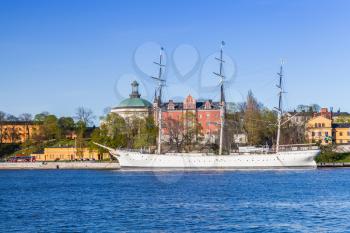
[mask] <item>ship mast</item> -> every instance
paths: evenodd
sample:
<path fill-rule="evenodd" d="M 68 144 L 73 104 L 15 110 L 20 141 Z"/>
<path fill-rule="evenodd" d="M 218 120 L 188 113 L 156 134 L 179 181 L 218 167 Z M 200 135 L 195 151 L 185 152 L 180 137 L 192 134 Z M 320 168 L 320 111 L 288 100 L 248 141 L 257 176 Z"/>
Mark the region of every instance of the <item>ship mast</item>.
<path fill-rule="evenodd" d="M 276 109 L 278 114 L 277 123 L 278 127 L 277 131 L 276 148 L 276 153 L 278 153 L 280 148 L 280 144 L 281 126 L 281 121 L 283 112 L 282 107 L 282 96 L 284 92 L 283 91 L 282 80 L 283 82 L 283 61 L 281 61 L 281 64 L 279 73 L 277 73 L 279 77 L 279 82 L 277 86 L 279 92 L 278 93 L 279 100 L 278 105 L 279 106 L 274 108 Z"/>
<path fill-rule="evenodd" d="M 214 58 L 220 62 L 219 71 L 219 73 L 213 72 L 216 76 L 220 78 L 220 132 L 219 151 L 219 155 L 222 155 L 223 153 L 223 141 L 225 121 L 225 105 L 224 86 L 224 81 L 225 77 L 223 74 L 223 63 L 225 62 L 223 59 L 223 48 L 226 42 L 222 41 L 221 44 L 220 54 L 220 58 Z"/>
<path fill-rule="evenodd" d="M 158 132 L 157 153 L 160 154 L 161 154 L 161 150 L 162 132 L 162 111 L 161 107 L 162 99 L 162 87 L 165 86 L 165 81 L 166 80 L 162 79 L 163 71 L 163 67 L 165 67 L 166 66 L 162 63 L 163 57 L 163 52 L 164 48 L 162 46 L 160 50 L 159 62 L 155 62 L 153 63 L 160 67 L 159 68 L 158 76 L 156 77 L 151 76 L 151 78 L 152 78 L 158 81 L 158 96 L 157 100 L 158 126 Z"/>

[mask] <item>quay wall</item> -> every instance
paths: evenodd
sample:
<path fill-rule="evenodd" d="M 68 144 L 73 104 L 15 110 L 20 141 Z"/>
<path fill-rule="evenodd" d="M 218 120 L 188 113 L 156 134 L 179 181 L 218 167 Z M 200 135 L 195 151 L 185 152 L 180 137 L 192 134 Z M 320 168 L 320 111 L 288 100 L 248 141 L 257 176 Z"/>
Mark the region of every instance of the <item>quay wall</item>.
<path fill-rule="evenodd" d="M 10 162 L 6 162 L 0 163 L 0 170 L 14 170 L 19 169 L 17 170 L 26 169 L 88 169 L 105 170 L 109 170 L 120 169 L 120 165 L 116 162 L 90 162 L 86 161 L 88 162 L 14 162 L 16 163 Z"/>

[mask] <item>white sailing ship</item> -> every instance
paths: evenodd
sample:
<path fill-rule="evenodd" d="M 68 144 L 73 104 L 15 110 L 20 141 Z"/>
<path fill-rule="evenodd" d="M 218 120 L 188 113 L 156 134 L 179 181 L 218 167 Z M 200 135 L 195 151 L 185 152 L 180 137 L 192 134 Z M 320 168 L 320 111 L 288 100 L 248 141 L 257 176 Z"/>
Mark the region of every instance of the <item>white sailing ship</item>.
<path fill-rule="evenodd" d="M 276 145 L 275 150 L 244 150 L 226 155 L 223 154 L 223 144 L 225 121 L 225 102 L 223 88 L 224 81 L 223 68 L 223 47 L 224 43 L 222 43 L 220 54 L 220 58 L 216 58 L 220 63 L 219 73 L 213 73 L 220 78 L 221 96 L 221 104 L 220 109 L 221 115 L 219 151 L 219 155 L 207 153 L 166 153 L 162 154 L 161 146 L 162 136 L 162 115 L 161 108 L 158 108 L 158 142 L 157 153 L 145 153 L 142 151 L 136 151 L 120 149 L 115 149 L 96 143 L 95 144 L 108 150 L 111 155 L 117 160 L 122 168 L 147 169 L 239 169 L 265 169 L 288 168 L 316 168 L 315 157 L 319 154 L 320 150 L 316 146 L 310 145 L 289 145 L 288 147 L 279 145 L 280 138 L 282 111 L 282 96 L 283 92 L 282 87 L 282 64 L 279 74 L 279 103 L 279 107 L 275 109 L 278 111 L 278 125 Z M 159 65 L 159 73 L 158 77 L 151 77 L 159 81 L 159 99 L 161 99 L 161 91 L 165 81 L 162 77 L 163 70 L 162 57 L 161 51 L 159 63 L 155 64 Z"/>

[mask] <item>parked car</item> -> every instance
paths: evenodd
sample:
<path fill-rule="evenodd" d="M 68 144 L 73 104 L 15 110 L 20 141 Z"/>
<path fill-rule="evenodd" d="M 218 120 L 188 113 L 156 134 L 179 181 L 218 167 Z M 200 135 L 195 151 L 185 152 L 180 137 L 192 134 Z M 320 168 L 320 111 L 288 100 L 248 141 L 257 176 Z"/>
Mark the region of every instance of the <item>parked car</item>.
<path fill-rule="evenodd" d="M 35 162 L 36 160 L 35 156 L 29 156 L 21 155 L 17 155 L 12 157 L 11 157 L 6 161 L 11 162 Z"/>

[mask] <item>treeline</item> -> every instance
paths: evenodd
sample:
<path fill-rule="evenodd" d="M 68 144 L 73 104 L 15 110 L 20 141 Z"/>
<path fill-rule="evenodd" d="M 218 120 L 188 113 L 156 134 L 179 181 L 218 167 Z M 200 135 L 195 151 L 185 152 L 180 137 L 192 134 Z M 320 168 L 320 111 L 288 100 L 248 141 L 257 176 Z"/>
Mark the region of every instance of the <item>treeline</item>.
<path fill-rule="evenodd" d="M 252 92 L 253 91 L 249 91 L 245 102 L 237 104 L 235 111 L 228 114 L 228 125 L 230 134 L 233 138 L 233 134 L 245 134 L 247 137 L 247 145 L 267 145 L 271 147 L 276 144 L 277 126 L 277 112 L 266 107 L 261 102 L 260 104 Z M 280 144 L 296 144 L 305 143 L 305 126 L 303 125 L 293 124 L 288 117 L 284 115 L 282 119 L 281 135 Z M 319 111 L 320 107 L 316 104 L 310 105 L 300 105 L 293 111 L 300 112 L 314 112 Z M 235 147 L 237 145 L 232 144 L 231 147 Z"/>
<path fill-rule="evenodd" d="M 44 112 L 34 115 L 34 116 L 28 113 L 23 113 L 17 117 L 11 114 L 7 114 L 0 110 L 0 148 L 13 148 L 27 154 L 32 153 L 44 148 L 46 146 L 51 146 L 55 145 L 83 147 L 87 145 L 85 138 L 89 137 L 94 128 L 95 127 L 91 127 L 95 118 L 91 110 L 83 107 L 77 108 L 74 116 L 57 117 L 56 115 Z M 16 123 L 24 124 L 25 132 L 20 132 L 17 128 Z M 3 130 L 6 124 L 7 129 L 10 124 L 10 130 Z M 21 135 L 23 138 L 24 134 L 26 140 L 21 142 Z M 12 150 L 7 149 L 5 154 L 9 154 Z M 10 147 L 9 144 L 15 145 Z M 74 141 L 70 140 L 74 137 Z M 4 141 L 12 143 L 4 143 Z M 33 128 L 37 129 L 34 132 Z"/>
<path fill-rule="evenodd" d="M 143 148 L 147 149 L 155 147 L 158 130 L 155 124 L 154 120 L 152 116 L 150 116 L 144 119 L 135 117 L 136 118 L 129 118 L 125 119 L 118 115 L 113 113 L 109 113 L 104 117 L 101 118 L 100 127 L 95 129 L 92 133 L 90 142 L 89 146 L 96 149 L 101 150 L 100 148 L 93 144 L 93 142 L 96 142 L 116 148 L 131 148 L 138 149 Z"/>

